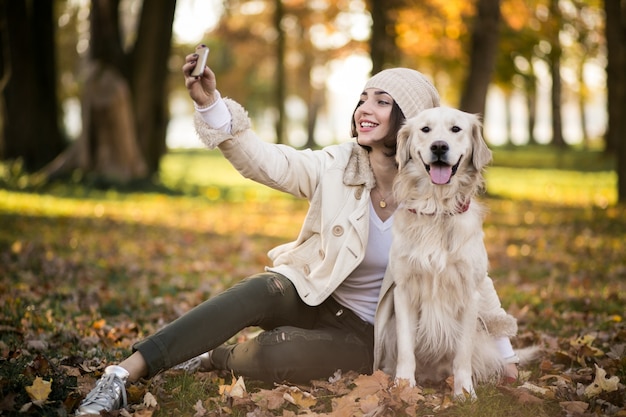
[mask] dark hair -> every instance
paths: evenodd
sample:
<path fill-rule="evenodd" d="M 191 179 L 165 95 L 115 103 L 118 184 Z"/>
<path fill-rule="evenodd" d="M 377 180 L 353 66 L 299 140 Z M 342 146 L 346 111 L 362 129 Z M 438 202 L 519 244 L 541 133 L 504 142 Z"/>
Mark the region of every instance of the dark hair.
<path fill-rule="evenodd" d="M 390 129 L 387 135 L 384 139 L 384 146 L 390 150 L 389 156 L 394 156 L 396 152 L 397 142 L 397 134 L 404 123 L 406 119 L 398 104 L 394 100 L 390 116 Z M 351 134 L 353 138 L 357 138 L 358 134 L 356 128 L 356 123 L 354 119 L 354 115 L 356 111 L 361 104 L 357 104 L 352 114 L 351 127 Z M 371 147 L 358 144 L 369 152 L 371 151 Z"/>

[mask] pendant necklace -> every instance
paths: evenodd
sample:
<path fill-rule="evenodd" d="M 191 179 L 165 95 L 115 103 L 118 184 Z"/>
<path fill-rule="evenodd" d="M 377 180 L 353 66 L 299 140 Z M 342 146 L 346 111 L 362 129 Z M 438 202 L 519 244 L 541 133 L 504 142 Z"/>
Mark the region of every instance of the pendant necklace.
<path fill-rule="evenodd" d="M 387 207 L 387 203 L 386 200 L 392 193 L 391 191 L 385 198 L 377 188 L 376 190 L 380 197 L 381 198 L 378 204 L 380 208 L 384 208 L 383 209 Z"/>

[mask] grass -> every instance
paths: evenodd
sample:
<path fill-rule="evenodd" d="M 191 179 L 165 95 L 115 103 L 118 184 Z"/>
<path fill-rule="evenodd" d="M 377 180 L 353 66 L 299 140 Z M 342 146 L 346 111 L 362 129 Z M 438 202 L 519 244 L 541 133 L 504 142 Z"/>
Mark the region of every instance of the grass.
<path fill-rule="evenodd" d="M 7 414 L 10 403 L 17 410 L 30 401 L 24 390 L 37 374 L 53 381 L 54 388 L 47 405 L 20 415 L 58 415 L 71 408 L 107 363 L 116 362 L 128 354 L 133 343 L 200 302 L 230 286 L 239 279 L 261 270 L 267 262 L 265 251 L 296 236 L 307 207 L 305 203 L 241 178 L 218 153 L 206 151 L 175 151 L 164 157 L 159 187 L 128 189 L 99 188 L 72 181 L 39 186 L 15 165 L 0 165 L 0 298 L 0 412 Z M 541 367 L 531 368 L 530 382 L 553 389 L 553 398 L 541 398 L 538 402 L 516 399 L 502 387 L 480 386 L 479 401 L 435 411 L 425 405 L 414 410 L 415 415 L 540 417 L 562 414 L 560 401 L 587 401 L 576 390 L 590 383 L 596 363 L 626 381 L 626 362 L 606 357 L 611 350 L 625 344 L 626 262 L 623 249 L 626 232 L 626 208 L 615 205 L 615 174 L 599 153 L 585 154 L 577 151 L 558 155 L 543 147 L 515 150 L 495 149 L 494 165 L 487 170 L 488 193 L 483 199 L 490 209 L 484 227 L 493 278 L 505 308 L 519 318 L 520 330 L 519 344 L 542 343 L 549 347 Z M 210 412 L 243 415 L 254 410 L 220 399 L 219 386 L 230 383 L 230 376 L 211 373 L 190 376 L 167 372 L 130 390 L 136 404 L 148 390 L 160 402 L 154 416 L 195 415 L 198 401 Z M 595 338 L 589 348 L 601 350 L 605 356 L 581 355 L 577 340 L 583 335 Z M 328 408 L 338 394 L 316 392 Z M 273 389 L 250 381 L 249 390 Z M 550 386 L 554 374 L 564 385 Z M 620 403 L 608 394 L 601 401 Z M 591 410 L 602 402 L 587 402 Z"/>

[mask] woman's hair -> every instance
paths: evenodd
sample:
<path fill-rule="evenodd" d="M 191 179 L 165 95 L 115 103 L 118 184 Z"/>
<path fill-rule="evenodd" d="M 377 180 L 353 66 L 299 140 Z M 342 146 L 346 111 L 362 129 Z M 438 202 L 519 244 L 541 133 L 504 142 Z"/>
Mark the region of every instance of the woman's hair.
<path fill-rule="evenodd" d="M 404 123 L 406 119 L 402 111 L 396 101 L 394 100 L 390 116 L 390 129 L 387 135 L 384 139 L 384 145 L 389 151 L 388 156 L 394 156 L 396 152 L 397 142 L 397 134 Z M 351 134 L 354 139 L 358 137 L 354 115 L 356 111 L 361 104 L 357 104 L 352 114 L 351 127 Z M 371 151 L 371 147 L 358 144 L 369 152 Z"/>

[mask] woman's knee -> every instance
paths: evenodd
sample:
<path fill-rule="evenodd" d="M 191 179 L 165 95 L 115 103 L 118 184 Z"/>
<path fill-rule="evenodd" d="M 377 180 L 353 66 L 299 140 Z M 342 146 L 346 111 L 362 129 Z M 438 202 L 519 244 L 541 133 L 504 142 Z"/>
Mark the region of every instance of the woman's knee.
<path fill-rule="evenodd" d="M 237 286 L 244 286 L 257 296 L 261 296 L 266 295 L 270 297 L 291 295 L 295 293 L 295 289 L 289 279 L 280 274 L 272 272 L 265 272 L 253 275 L 242 280 Z"/>

